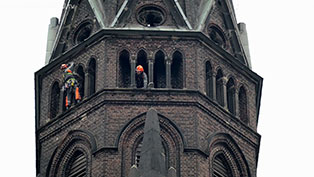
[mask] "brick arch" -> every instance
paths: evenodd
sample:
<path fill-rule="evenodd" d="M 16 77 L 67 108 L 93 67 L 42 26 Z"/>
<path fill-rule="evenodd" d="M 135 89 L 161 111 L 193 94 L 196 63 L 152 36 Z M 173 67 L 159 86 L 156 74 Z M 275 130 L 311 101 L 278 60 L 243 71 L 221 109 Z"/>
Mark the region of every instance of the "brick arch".
<path fill-rule="evenodd" d="M 145 113 L 140 114 L 129 121 L 121 130 L 116 140 L 116 147 L 118 147 L 119 156 L 121 157 L 121 176 L 127 176 L 132 164 L 132 154 L 134 154 L 134 146 L 138 143 L 139 139 L 143 136 L 144 132 L 144 127 L 146 115 L 146 111 Z M 158 114 L 160 126 L 160 135 L 163 142 L 163 145 L 166 151 L 168 162 L 166 163 L 168 168 L 171 166 L 177 169 L 180 169 L 180 157 L 183 152 L 185 146 L 185 142 L 183 138 L 183 135 L 176 125 L 170 120 L 164 116 L 160 114 Z M 177 174 L 179 174 L 181 170 L 177 170 Z"/>
<path fill-rule="evenodd" d="M 217 155 L 222 154 L 226 159 L 227 160 L 232 172 L 232 176 L 235 177 L 251 177 L 251 176 L 248 163 L 243 153 L 240 148 L 237 144 L 235 140 L 229 134 L 223 133 L 217 133 L 208 137 L 208 142 L 207 149 L 204 151 L 209 154 L 208 159 L 209 157 L 209 176 L 212 176 L 213 170 L 213 163 L 212 163 L 214 159 Z"/>
<path fill-rule="evenodd" d="M 46 177 L 49 177 L 64 176 L 68 165 L 70 160 L 74 153 L 78 151 L 82 152 L 87 159 L 87 173 L 89 177 L 91 173 L 91 160 L 93 152 L 97 151 L 96 141 L 93 135 L 90 133 L 86 131 L 80 130 L 72 130 L 74 131 L 70 131 L 67 135 L 61 142 L 54 151 L 48 165 L 46 173 Z"/>

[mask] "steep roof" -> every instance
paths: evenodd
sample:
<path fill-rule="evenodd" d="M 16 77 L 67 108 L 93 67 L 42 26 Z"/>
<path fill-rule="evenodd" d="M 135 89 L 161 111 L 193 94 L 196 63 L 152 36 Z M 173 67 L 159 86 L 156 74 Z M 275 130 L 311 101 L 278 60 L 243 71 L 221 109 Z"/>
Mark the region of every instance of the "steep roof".
<path fill-rule="evenodd" d="M 247 40 L 245 28 L 245 34 L 239 31 L 232 2 L 228 0 L 158 0 L 160 1 L 148 0 L 143 1 L 135 0 L 123 0 L 119 1 L 113 0 L 109 0 L 106 4 L 101 0 L 65 0 L 60 22 L 57 29 L 49 33 L 57 33 L 51 36 L 56 36 L 53 45 L 51 45 L 49 50 L 47 46 L 47 52 L 51 53 L 51 58 L 47 58 L 48 63 L 56 57 L 76 44 L 73 40 L 75 36 L 75 31 L 79 30 L 81 24 L 88 19 L 92 22 L 89 27 L 91 32 L 88 36 L 92 35 L 102 29 L 127 29 L 131 30 L 138 29 L 146 30 L 173 31 L 174 33 L 177 31 L 196 31 L 204 33 L 210 38 L 207 27 L 213 23 L 222 29 L 222 34 L 227 42 L 232 46 L 227 52 L 232 53 L 240 62 L 251 68 L 250 63 L 247 41 L 244 41 L 245 45 L 243 45 L 241 40 Z M 218 13 L 215 11 L 219 11 L 222 20 L 215 21 L 211 20 Z M 79 9 L 82 9 L 82 12 L 88 11 L 85 16 L 78 14 Z"/>

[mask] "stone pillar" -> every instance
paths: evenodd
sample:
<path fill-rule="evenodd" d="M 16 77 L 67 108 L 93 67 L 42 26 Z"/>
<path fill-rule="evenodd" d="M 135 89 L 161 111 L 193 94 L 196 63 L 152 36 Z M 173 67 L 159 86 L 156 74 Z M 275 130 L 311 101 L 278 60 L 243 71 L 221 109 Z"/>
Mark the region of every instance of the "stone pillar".
<path fill-rule="evenodd" d="M 225 77 L 223 77 L 221 78 L 223 90 L 223 107 L 226 109 L 228 109 L 227 104 L 227 85 L 226 87 L 227 82 L 227 78 Z"/>
<path fill-rule="evenodd" d="M 151 54 L 147 57 L 149 57 L 148 60 L 148 88 L 154 88 L 154 84 L 153 77 L 154 79 L 153 74 L 154 74 L 153 71 L 153 66 L 154 66 L 152 54 Z"/>
<path fill-rule="evenodd" d="M 171 59 L 166 56 L 165 55 L 166 69 L 166 88 L 169 88 L 173 87 L 171 85 Z"/>
<path fill-rule="evenodd" d="M 84 97 L 86 97 L 90 96 L 89 88 L 89 84 L 90 80 L 89 79 L 89 75 L 88 71 L 85 71 L 85 75 L 84 78 L 85 76 L 84 81 L 84 89 L 83 87 L 84 91 Z"/>
<path fill-rule="evenodd" d="M 135 88 L 136 86 L 135 79 L 135 75 L 136 61 L 136 57 L 133 53 L 131 56 L 130 62 L 131 70 L 130 77 L 131 75 L 131 88 Z"/>
<path fill-rule="evenodd" d="M 239 118 L 240 116 L 239 101 L 239 89 L 235 88 L 234 91 L 235 93 L 234 97 L 235 95 L 235 101 L 234 99 L 235 103 L 234 106 L 235 106 L 234 110 L 235 108 L 235 116 Z"/>
<path fill-rule="evenodd" d="M 65 103 L 64 104 L 64 99 L 63 99 L 65 95 L 65 90 L 60 89 L 60 93 L 59 104 L 59 109 L 57 111 L 57 115 L 58 115 L 62 114 L 63 110 L 63 107 Z"/>
<path fill-rule="evenodd" d="M 212 94 L 213 97 L 213 100 L 216 101 L 217 101 L 216 96 L 217 95 L 216 92 L 216 73 L 212 73 L 212 77 L 211 75 L 212 79 L 212 83 L 213 89 L 212 87 L 213 91 L 212 89 L 213 93 L 212 92 L 213 96 Z"/>

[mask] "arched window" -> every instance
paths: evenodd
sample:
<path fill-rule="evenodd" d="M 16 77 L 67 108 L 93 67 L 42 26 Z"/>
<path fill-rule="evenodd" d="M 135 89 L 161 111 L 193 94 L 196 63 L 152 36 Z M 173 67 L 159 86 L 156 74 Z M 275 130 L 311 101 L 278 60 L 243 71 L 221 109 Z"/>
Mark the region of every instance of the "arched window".
<path fill-rule="evenodd" d="M 76 71 L 79 77 L 78 76 L 79 88 L 79 92 L 82 99 L 83 99 L 84 95 L 84 91 L 85 79 L 85 74 L 84 70 L 82 66 L 80 66 L 76 69 L 78 70 Z"/>
<path fill-rule="evenodd" d="M 92 58 L 89 63 L 88 70 L 88 84 L 89 96 L 95 93 L 96 89 L 96 60 L 93 58 Z"/>
<path fill-rule="evenodd" d="M 235 114 L 235 94 L 234 81 L 231 77 L 227 83 L 227 104 L 228 110 L 231 112 L 229 113 Z"/>
<path fill-rule="evenodd" d="M 119 69 L 120 73 L 119 78 L 119 87 L 125 88 L 130 87 L 131 81 L 131 68 L 129 58 L 130 56 L 128 51 L 124 50 L 120 52 L 119 59 Z"/>
<path fill-rule="evenodd" d="M 222 106 L 224 106 L 224 96 L 223 81 L 223 74 L 221 70 L 219 69 L 216 76 L 216 99 L 218 103 Z"/>
<path fill-rule="evenodd" d="M 209 98 L 213 98 L 213 85 L 212 81 L 213 83 L 212 78 L 212 69 L 211 65 L 209 61 L 208 60 L 205 64 L 205 84 L 206 94 Z"/>
<path fill-rule="evenodd" d="M 52 119 L 56 117 L 58 113 L 59 109 L 60 99 L 60 91 L 59 84 L 56 80 L 53 85 L 51 90 L 50 107 L 50 118 Z"/>
<path fill-rule="evenodd" d="M 244 86 L 240 87 L 239 94 L 239 112 L 240 120 L 247 124 L 248 122 L 247 104 L 247 97 L 246 92 L 244 87 L 242 87 Z"/>
<path fill-rule="evenodd" d="M 172 88 L 182 89 L 183 87 L 183 58 L 181 53 L 177 51 L 175 53 L 174 51 L 171 67 L 171 82 Z"/>
<path fill-rule="evenodd" d="M 142 65 L 144 69 L 144 71 L 147 75 L 148 77 L 148 67 L 147 58 L 147 54 L 144 50 L 140 50 L 137 55 L 137 65 Z"/>
<path fill-rule="evenodd" d="M 65 176 L 66 177 L 85 177 L 87 174 L 87 159 L 85 155 L 82 151 L 76 150 L 70 159 L 66 167 Z"/>
<path fill-rule="evenodd" d="M 165 60 L 165 56 L 163 52 L 162 51 L 158 51 L 155 56 L 154 73 L 154 82 L 155 88 L 166 88 L 166 73 Z"/>
<path fill-rule="evenodd" d="M 232 175 L 230 167 L 226 159 L 223 154 L 219 154 L 217 155 L 216 155 L 213 161 L 213 175 L 211 176 L 216 177 L 232 177 Z"/>

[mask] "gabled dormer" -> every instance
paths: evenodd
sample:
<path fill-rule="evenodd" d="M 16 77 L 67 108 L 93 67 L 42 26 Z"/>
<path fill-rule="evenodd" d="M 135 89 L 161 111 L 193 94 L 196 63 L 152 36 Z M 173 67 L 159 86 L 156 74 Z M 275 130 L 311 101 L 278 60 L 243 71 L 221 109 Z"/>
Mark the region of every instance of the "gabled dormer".
<path fill-rule="evenodd" d="M 96 17 L 93 9 L 88 0 L 69 0 L 65 2 L 64 7 L 59 23 L 57 19 L 58 25 L 50 25 L 58 29 L 52 31 L 50 30 L 48 35 L 51 35 L 52 32 L 55 37 L 53 41 L 54 42 L 50 42 L 50 46 L 47 45 L 47 51 L 50 51 L 51 55 L 46 57 L 46 63 L 50 62 L 61 54 L 67 51 L 73 47 L 79 44 L 88 38 L 100 29 L 100 24 Z M 50 23 L 56 23 L 55 20 Z"/>

